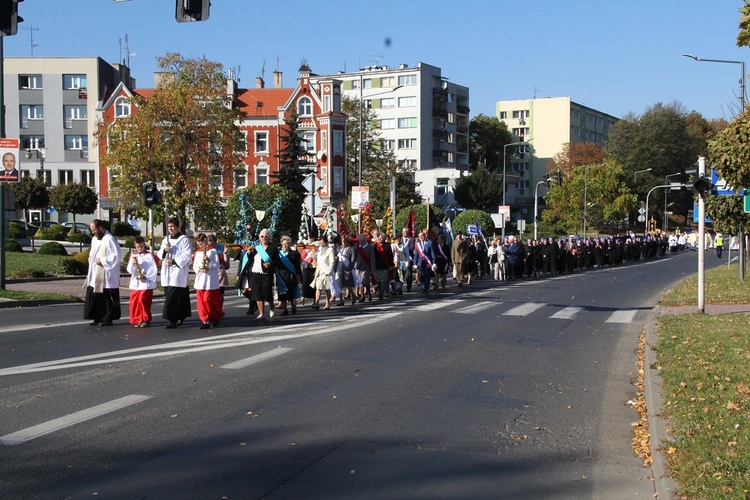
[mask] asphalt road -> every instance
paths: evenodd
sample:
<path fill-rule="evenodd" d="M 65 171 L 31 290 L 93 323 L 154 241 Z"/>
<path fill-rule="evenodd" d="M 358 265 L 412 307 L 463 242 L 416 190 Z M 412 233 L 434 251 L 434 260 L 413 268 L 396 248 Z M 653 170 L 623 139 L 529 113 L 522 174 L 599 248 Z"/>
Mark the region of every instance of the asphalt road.
<path fill-rule="evenodd" d="M 81 317 L 81 305 L 0 310 L 0 494 L 4 498 L 341 498 L 646 498 L 654 494 L 652 474 L 631 451 L 632 424 L 639 416 L 627 403 L 635 394 L 637 340 L 660 293 L 696 271 L 696 253 L 686 253 L 623 267 L 502 284 L 484 280 L 460 290 L 451 284 L 445 293 L 415 294 L 317 312 L 306 308 L 297 315 L 258 322 L 244 315 L 246 299 L 227 296 L 223 325 L 211 331 L 199 331 L 197 314 L 179 330 L 164 330 L 160 314 L 150 329 L 135 329 L 124 320 L 112 327 L 89 327 Z"/>

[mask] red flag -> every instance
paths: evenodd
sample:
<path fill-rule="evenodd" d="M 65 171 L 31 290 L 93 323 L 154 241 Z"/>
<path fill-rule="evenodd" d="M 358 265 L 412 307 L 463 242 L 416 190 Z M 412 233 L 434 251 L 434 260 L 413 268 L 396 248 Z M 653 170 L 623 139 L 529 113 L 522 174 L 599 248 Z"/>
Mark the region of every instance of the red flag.
<path fill-rule="evenodd" d="M 413 207 L 412 205 L 409 215 L 407 219 L 406 228 L 408 229 L 409 237 L 414 237 L 415 223 L 415 217 Z"/>

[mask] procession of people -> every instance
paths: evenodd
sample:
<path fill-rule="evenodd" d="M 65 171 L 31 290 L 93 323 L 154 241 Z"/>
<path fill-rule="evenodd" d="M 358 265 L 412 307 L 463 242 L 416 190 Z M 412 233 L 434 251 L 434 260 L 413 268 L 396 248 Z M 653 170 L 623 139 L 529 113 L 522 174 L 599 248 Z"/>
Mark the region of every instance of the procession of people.
<path fill-rule="evenodd" d="M 287 234 L 276 240 L 270 229 L 261 229 L 256 244 L 239 247 L 234 258 L 237 262 L 236 291 L 248 299 L 248 314 L 261 322 L 277 315 L 293 315 L 311 299 L 311 310 L 329 310 L 333 306 L 349 305 L 401 295 L 417 282 L 422 293 L 444 289 L 451 279 L 459 289 L 485 278 L 500 282 L 578 272 L 585 269 L 616 266 L 660 257 L 684 247 L 674 236 L 626 234 L 611 236 L 527 239 L 525 244 L 515 235 L 485 239 L 482 234 L 438 233 L 423 229 L 414 236 L 408 227 L 394 238 L 378 229 L 352 236 L 322 233 L 314 244 L 293 241 Z M 192 315 L 190 297 L 190 278 L 192 273 L 200 329 L 217 328 L 224 316 L 224 293 L 229 284 L 227 271 L 230 267 L 229 247 L 220 245 L 215 235 L 200 233 L 192 240 L 180 232 L 179 220 L 171 217 L 167 222 L 167 234 L 156 254 L 147 249 L 144 238 L 139 235 L 125 267 L 130 276 L 129 322 L 137 328 L 148 328 L 152 322 L 151 308 L 158 278 L 164 290 L 163 318 L 167 320 L 166 329 L 176 328 Z M 84 317 L 92 320 L 91 325 L 109 326 L 120 317 L 119 280 L 120 246 L 99 220 L 91 222 L 92 240 Z"/>

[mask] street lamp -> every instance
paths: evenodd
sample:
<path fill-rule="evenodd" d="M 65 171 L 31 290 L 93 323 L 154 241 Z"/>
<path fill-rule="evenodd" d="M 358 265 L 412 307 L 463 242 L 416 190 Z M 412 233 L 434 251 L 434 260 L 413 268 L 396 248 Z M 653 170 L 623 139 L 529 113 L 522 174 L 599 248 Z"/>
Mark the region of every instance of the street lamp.
<path fill-rule="evenodd" d="M 670 190 L 668 187 L 665 191 L 664 210 L 663 227 L 662 232 L 668 232 L 667 214 L 668 204 L 667 205 L 668 194 Z M 677 176 L 683 174 L 680 172 L 672 174 L 665 175 L 665 184 L 669 184 L 669 177 Z"/>
<path fill-rule="evenodd" d="M 652 188 L 651 188 L 647 194 L 646 198 L 645 213 L 645 227 L 644 234 L 648 234 L 648 214 L 649 204 L 648 200 L 651 193 L 652 192 L 657 189 L 662 188 L 672 188 L 671 184 L 665 184 L 663 185 L 659 185 Z"/>
<path fill-rule="evenodd" d="M 682 56 L 690 58 L 700 62 L 711 62 L 718 63 L 737 64 L 741 66 L 741 76 L 739 80 L 740 88 L 740 97 L 741 108 L 740 112 L 743 112 L 745 108 L 746 96 L 746 83 L 745 62 L 743 61 L 726 60 L 708 59 L 700 58 L 694 55 L 690 54 L 682 54 Z"/>
<path fill-rule="evenodd" d="M 654 170 L 652 169 L 654 168 L 647 168 L 647 169 L 636 171 L 634 174 L 634 187 L 635 185 L 637 180 L 637 176 L 639 173 L 643 173 Z"/>
<path fill-rule="evenodd" d="M 358 185 L 362 186 L 363 140 L 363 112 L 364 106 L 363 83 L 363 75 L 360 70 L 359 81 L 359 137 L 358 160 Z M 368 97 L 372 97 L 393 92 L 404 86 L 402 85 L 398 85 L 386 91 L 368 95 Z"/>
<path fill-rule="evenodd" d="M 29 160 L 36 156 L 39 160 L 40 170 L 42 174 L 42 178 L 44 178 L 44 173 L 45 153 L 45 149 L 36 149 L 32 150 L 28 148 L 25 152 L 25 157 Z"/>
<path fill-rule="evenodd" d="M 534 240 L 538 239 L 537 235 L 538 221 L 537 223 L 538 215 L 538 189 L 540 185 L 548 185 L 548 181 L 540 181 L 535 185 L 534 202 Z"/>
<path fill-rule="evenodd" d="M 503 145 L 503 164 L 502 187 L 502 206 L 505 207 L 506 205 L 506 163 L 507 155 L 506 148 L 510 146 L 516 146 L 527 145 L 530 143 L 527 141 L 523 141 L 519 142 L 516 142 Z M 506 220 L 503 220 L 502 229 L 502 234 L 503 240 L 505 237 L 505 232 Z"/>
<path fill-rule="evenodd" d="M 587 206 L 588 208 L 587 201 L 587 172 L 589 168 L 595 168 L 604 167 L 604 164 L 597 165 L 590 165 L 584 166 L 584 197 L 583 228 L 583 239 L 586 240 L 586 228 Z"/>

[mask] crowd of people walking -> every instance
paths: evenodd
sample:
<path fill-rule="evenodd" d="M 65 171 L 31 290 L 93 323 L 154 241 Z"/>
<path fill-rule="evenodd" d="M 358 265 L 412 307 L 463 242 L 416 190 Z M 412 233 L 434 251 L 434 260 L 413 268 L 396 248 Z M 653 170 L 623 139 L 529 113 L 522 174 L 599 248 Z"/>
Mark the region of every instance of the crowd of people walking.
<path fill-rule="evenodd" d="M 525 244 L 515 236 L 485 238 L 481 235 L 465 235 L 458 231 L 449 243 L 446 234 L 433 235 L 426 229 L 414 235 L 406 228 L 393 239 L 379 230 L 351 237 L 321 235 L 315 245 L 295 244 L 289 236 L 282 236 L 276 245 L 268 228 L 260 231 L 257 244 L 239 248 L 233 258 L 237 264 L 236 292 L 249 300 L 247 314 L 260 321 L 294 313 L 309 300 L 311 309 L 317 310 L 385 298 L 410 292 L 415 284 L 423 294 L 444 289 L 450 277 L 460 289 L 486 277 L 499 282 L 566 273 L 574 273 L 587 268 L 615 266 L 664 256 L 668 251 L 679 251 L 680 247 L 673 244 L 674 238 L 659 234 L 641 236 L 631 233 L 611 237 L 527 239 Z M 217 327 L 224 315 L 224 295 L 229 284 L 228 271 L 231 267 L 229 247 L 219 245 L 214 235 L 201 233 L 195 236 L 195 252 L 191 239 L 181 233 L 178 219 L 172 217 L 167 223 L 168 232 L 156 254 L 148 250 L 143 237 L 137 237 L 126 266 L 130 279 L 130 323 L 139 328 L 149 327 L 152 320 L 151 308 L 158 273 L 164 290 L 163 318 L 167 320 L 166 329 L 175 329 L 192 315 L 189 288 L 190 270 L 194 273 L 197 309 L 201 330 Z M 119 298 L 119 266 L 121 251 L 118 243 L 99 221 L 91 222 L 93 239 L 89 260 L 89 272 L 84 316 L 94 325 L 109 326 L 121 316 Z"/>

